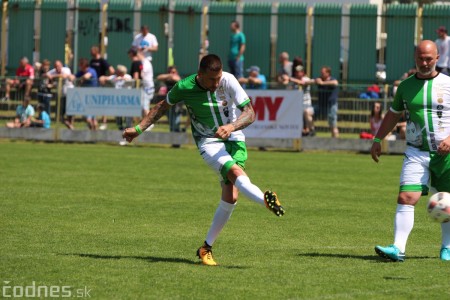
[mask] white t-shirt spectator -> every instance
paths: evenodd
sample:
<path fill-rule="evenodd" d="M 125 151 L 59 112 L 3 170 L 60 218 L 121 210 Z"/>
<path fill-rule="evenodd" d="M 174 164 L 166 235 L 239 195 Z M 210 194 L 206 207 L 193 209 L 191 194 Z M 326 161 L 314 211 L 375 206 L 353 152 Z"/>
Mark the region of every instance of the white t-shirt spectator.
<path fill-rule="evenodd" d="M 440 56 L 436 64 L 438 67 L 443 68 L 447 68 L 450 64 L 449 58 L 450 54 L 450 36 L 446 36 L 444 40 L 443 40 L 439 38 L 435 40 L 438 50 L 438 52 Z"/>
<path fill-rule="evenodd" d="M 158 46 L 158 44 L 156 36 L 150 33 L 147 33 L 144 37 L 141 32 L 135 36 L 133 41 L 132 46 L 137 48 L 142 49 L 150 47 Z M 143 52 L 146 58 L 150 61 L 152 60 L 152 52 L 150 51 L 146 51 L 144 50 Z"/>
<path fill-rule="evenodd" d="M 66 75 L 66 79 L 64 79 L 63 88 L 63 93 L 65 96 L 67 92 L 67 88 L 73 88 L 74 86 L 72 82 L 68 79 L 69 75 L 71 75 L 72 74 L 70 68 L 66 67 L 62 67 L 61 72 L 59 74 L 55 68 L 47 72 L 47 75 L 54 76 L 62 74 L 62 75 Z M 57 83 L 56 81 L 55 84 Z"/>

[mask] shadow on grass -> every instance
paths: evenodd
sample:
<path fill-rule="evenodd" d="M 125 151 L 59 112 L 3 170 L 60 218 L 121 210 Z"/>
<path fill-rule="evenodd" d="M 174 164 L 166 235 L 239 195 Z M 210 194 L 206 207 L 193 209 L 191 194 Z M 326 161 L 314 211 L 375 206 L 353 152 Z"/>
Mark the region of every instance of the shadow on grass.
<path fill-rule="evenodd" d="M 325 257 L 330 258 L 351 259 L 357 259 L 370 261 L 377 262 L 392 262 L 392 261 L 385 259 L 374 254 L 375 255 L 352 255 L 342 254 L 324 253 L 320 253 L 314 252 L 316 253 L 301 253 L 297 255 L 299 256 L 312 257 Z M 409 256 L 408 255 L 407 260 L 424 259 L 433 259 L 432 257 L 426 256 Z"/>
<path fill-rule="evenodd" d="M 58 253 L 58 255 L 72 256 L 76 256 L 84 258 L 99 259 L 110 260 L 129 259 L 133 259 L 142 260 L 151 263 L 165 262 L 166 263 L 179 263 L 203 266 L 199 261 L 193 261 L 188 259 L 178 258 L 165 257 L 147 256 L 137 256 L 115 255 L 101 255 L 97 254 L 79 253 L 68 253 L 64 254 Z M 246 269 L 249 267 L 241 266 L 232 266 L 218 265 L 222 268 L 233 269 Z"/>

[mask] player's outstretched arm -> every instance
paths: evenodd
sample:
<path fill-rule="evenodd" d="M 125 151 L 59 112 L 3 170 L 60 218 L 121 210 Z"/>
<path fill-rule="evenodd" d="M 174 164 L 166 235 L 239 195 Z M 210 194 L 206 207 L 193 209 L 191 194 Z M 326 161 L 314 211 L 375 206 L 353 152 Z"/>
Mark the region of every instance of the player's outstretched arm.
<path fill-rule="evenodd" d="M 236 121 L 230 124 L 222 125 L 224 126 L 219 127 L 215 134 L 215 137 L 223 139 L 228 139 L 232 132 L 234 131 L 241 130 L 245 128 L 253 123 L 255 119 L 255 113 L 251 104 L 250 103 L 246 105 L 240 110 L 242 111 L 240 116 L 238 117 Z"/>
<path fill-rule="evenodd" d="M 133 128 L 126 128 L 123 133 L 122 137 L 128 142 L 130 142 L 149 127 L 162 117 L 171 106 L 165 100 L 161 100 L 163 101 L 158 102 L 155 106 L 151 108 L 149 112 L 141 121 L 137 126 Z M 138 126 L 141 132 L 138 132 L 136 129 Z"/>

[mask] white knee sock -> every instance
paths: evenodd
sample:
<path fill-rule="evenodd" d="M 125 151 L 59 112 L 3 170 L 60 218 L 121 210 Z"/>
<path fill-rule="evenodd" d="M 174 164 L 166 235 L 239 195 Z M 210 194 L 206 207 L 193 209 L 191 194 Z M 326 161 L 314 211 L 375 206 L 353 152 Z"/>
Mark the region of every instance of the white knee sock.
<path fill-rule="evenodd" d="M 394 224 L 394 245 L 398 247 L 401 252 L 405 252 L 406 245 L 408 237 L 413 228 L 414 222 L 414 206 L 410 205 L 406 205 L 398 204 L 397 206 Z"/>
<path fill-rule="evenodd" d="M 222 230 L 229 219 L 237 203 L 234 204 L 228 203 L 222 200 L 221 200 L 219 205 L 216 211 L 211 225 L 209 230 L 205 241 L 208 245 L 212 246 L 215 241 Z"/>
<path fill-rule="evenodd" d="M 264 198 L 264 194 L 256 185 L 252 184 L 250 180 L 247 176 L 242 175 L 237 177 L 235 184 L 239 191 L 243 193 L 246 197 L 262 205 L 265 205 Z"/>
<path fill-rule="evenodd" d="M 450 248 L 450 222 L 446 222 L 441 224 L 442 236 L 442 247 L 446 248 Z"/>

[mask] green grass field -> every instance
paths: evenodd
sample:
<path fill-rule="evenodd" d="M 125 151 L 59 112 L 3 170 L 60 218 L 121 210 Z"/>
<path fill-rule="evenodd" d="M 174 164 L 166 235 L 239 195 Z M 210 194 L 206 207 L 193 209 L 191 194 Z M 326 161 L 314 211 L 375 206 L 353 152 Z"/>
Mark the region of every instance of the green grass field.
<path fill-rule="evenodd" d="M 89 296 L 93 299 L 445 299 L 450 296 L 450 264 L 439 260 L 440 226 L 428 219 L 425 209 L 426 199 L 422 199 L 416 210 L 415 228 L 410 236 L 405 263 L 390 263 L 376 257 L 372 248 L 377 244 L 387 245 L 393 241 L 393 218 L 402 156 L 383 156 L 379 164 L 373 163 L 368 154 L 309 152 L 262 152 L 250 149 L 247 170 L 253 182 L 263 189 L 272 189 L 277 192 L 286 210 L 286 215 L 279 219 L 262 207 L 242 197 L 231 219 L 214 246 L 214 255 L 220 266 L 208 267 L 201 265 L 195 255 L 196 249 L 202 244 L 220 198 L 220 189 L 216 175 L 207 167 L 194 148 L 175 149 L 162 147 L 65 144 L 0 141 L 0 216 L 1 232 L 0 255 L 0 279 L 3 293 L 20 293 L 20 287 L 35 286 L 51 289 L 60 297 L 64 286 L 74 296 Z"/>

